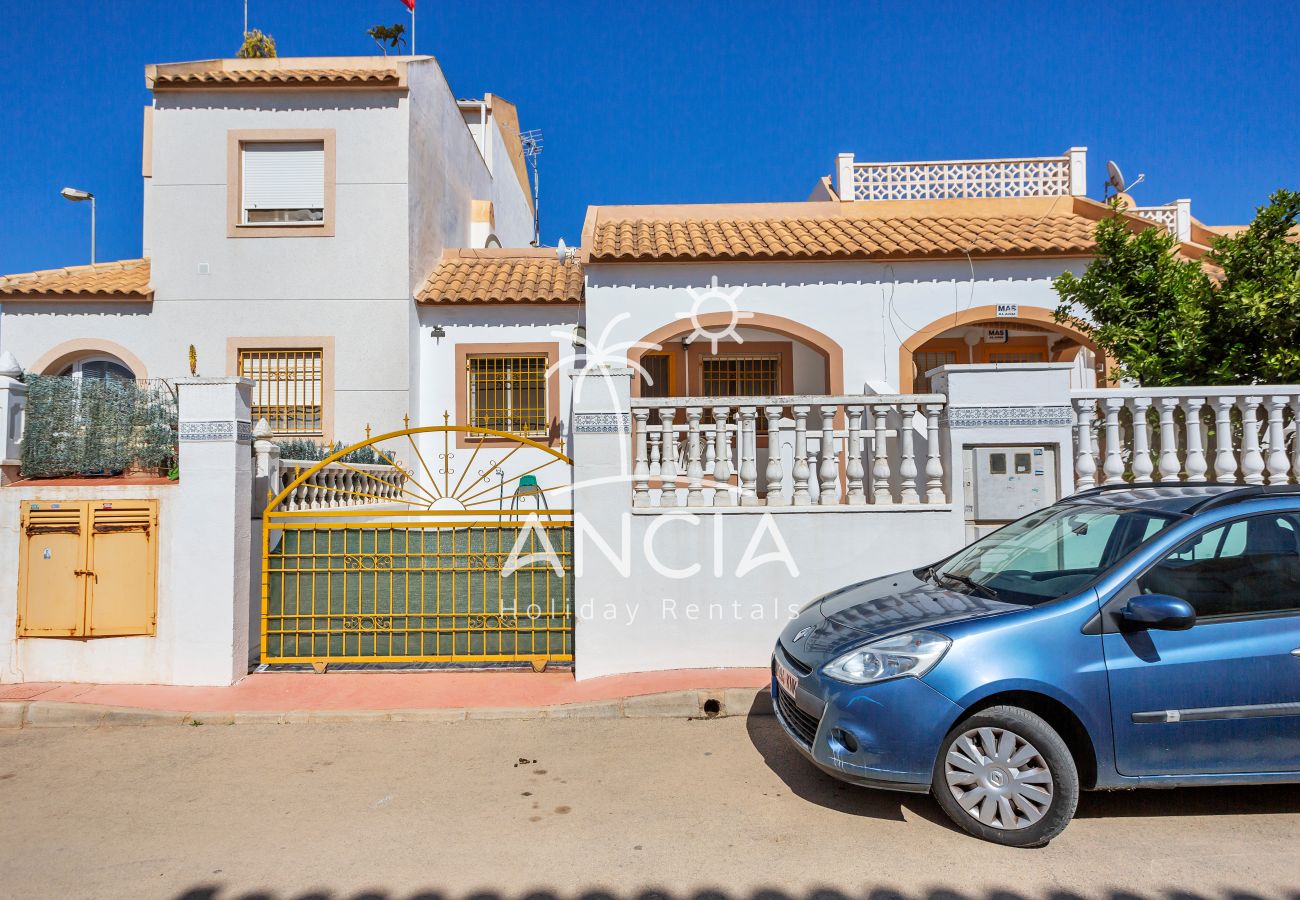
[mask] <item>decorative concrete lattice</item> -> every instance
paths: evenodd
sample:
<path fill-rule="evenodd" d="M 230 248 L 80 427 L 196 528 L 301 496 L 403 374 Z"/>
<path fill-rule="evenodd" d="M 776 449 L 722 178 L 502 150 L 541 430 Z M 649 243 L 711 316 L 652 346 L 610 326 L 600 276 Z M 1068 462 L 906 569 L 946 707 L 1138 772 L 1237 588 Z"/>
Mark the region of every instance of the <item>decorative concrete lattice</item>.
<path fill-rule="evenodd" d="M 853 170 L 854 200 L 908 200 L 1061 196 L 1070 194 L 1070 167 L 1068 157 L 1050 158 L 905 163 L 855 163 Z"/>

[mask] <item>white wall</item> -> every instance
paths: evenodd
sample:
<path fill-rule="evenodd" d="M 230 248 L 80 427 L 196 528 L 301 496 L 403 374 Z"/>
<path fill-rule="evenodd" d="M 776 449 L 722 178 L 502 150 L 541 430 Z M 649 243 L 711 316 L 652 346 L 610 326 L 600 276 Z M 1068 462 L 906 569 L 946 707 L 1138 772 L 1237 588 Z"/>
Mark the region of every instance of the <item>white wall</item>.
<path fill-rule="evenodd" d="M 818 595 L 850 583 L 936 561 L 961 546 L 964 528 L 960 510 L 947 505 L 920 507 L 797 509 L 732 508 L 724 512 L 705 507 L 670 511 L 632 510 L 630 435 L 613 431 L 590 433 L 579 430 L 574 434 L 575 528 L 575 667 L 579 679 L 653 669 L 766 666 L 776 637 L 793 612 Z M 630 370 L 590 370 L 573 416 L 627 410 Z"/>
<path fill-rule="evenodd" d="M 444 412 L 450 413 L 450 424 L 467 424 L 457 418 L 456 390 L 466 377 L 464 370 L 457 367 L 457 343 L 557 343 L 561 362 L 552 388 L 558 393 L 560 430 L 565 452 L 569 450 L 570 388 L 568 373 L 572 371 L 573 335 L 582 310 L 577 305 L 472 305 L 420 305 L 415 337 L 419 386 L 417 413 L 412 418 L 424 425 L 442 425 Z M 526 447 L 512 456 L 505 467 L 508 483 L 530 468 L 548 461 L 548 455 Z M 443 449 L 440 436 L 424 435 L 420 447 L 426 461 L 434 460 Z M 467 465 L 473 449 L 454 449 L 453 465 Z M 476 469 L 489 459 L 503 457 L 503 452 L 481 454 L 475 461 Z M 440 325 L 447 334 L 439 341 L 429 335 L 433 325 Z M 559 501 L 558 496 L 549 502 L 553 508 Z M 561 506 L 569 506 L 567 496 Z"/>
<path fill-rule="evenodd" d="M 611 331 L 611 342 L 638 340 L 693 308 L 694 296 L 708 289 L 715 274 L 720 290 L 728 294 L 742 288 L 735 300 L 740 309 L 790 318 L 833 338 L 844 350 L 844 390 L 860 392 L 868 381 L 884 381 L 899 390 L 898 349 L 914 332 L 945 316 L 973 307 L 1009 302 L 1053 310 L 1059 302 L 1050 281 L 1065 270 L 1082 271 L 1087 260 L 1063 259 L 972 260 L 963 261 L 803 263 L 590 264 L 586 267 L 588 332 L 594 340 L 618 314 L 631 314 Z M 701 312 L 725 311 L 725 305 L 705 301 Z"/>
<path fill-rule="evenodd" d="M 153 116 L 153 177 L 146 178 L 144 255 L 151 257 L 154 289 L 159 302 L 175 299 L 390 299 L 409 296 L 407 239 L 408 99 L 398 92 L 382 91 L 165 92 L 156 95 Z M 335 236 L 329 237 L 227 238 L 227 179 L 228 131 L 238 129 L 291 129 L 333 129 L 336 133 Z M 211 274 L 198 275 L 198 264 L 207 263 Z"/>

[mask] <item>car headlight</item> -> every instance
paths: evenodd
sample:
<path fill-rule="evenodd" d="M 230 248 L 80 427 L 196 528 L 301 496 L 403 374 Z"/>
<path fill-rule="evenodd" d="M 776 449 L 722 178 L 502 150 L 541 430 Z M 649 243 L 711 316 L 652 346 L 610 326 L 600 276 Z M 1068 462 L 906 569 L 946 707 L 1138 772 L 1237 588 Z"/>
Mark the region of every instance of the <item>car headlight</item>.
<path fill-rule="evenodd" d="M 941 659 L 952 642 L 947 636 L 929 631 L 915 631 L 872 642 L 842 655 L 824 667 L 823 672 L 829 677 L 842 682 L 854 684 L 866 684 L 908 675 L 919 677 L 930 671 Z"/>

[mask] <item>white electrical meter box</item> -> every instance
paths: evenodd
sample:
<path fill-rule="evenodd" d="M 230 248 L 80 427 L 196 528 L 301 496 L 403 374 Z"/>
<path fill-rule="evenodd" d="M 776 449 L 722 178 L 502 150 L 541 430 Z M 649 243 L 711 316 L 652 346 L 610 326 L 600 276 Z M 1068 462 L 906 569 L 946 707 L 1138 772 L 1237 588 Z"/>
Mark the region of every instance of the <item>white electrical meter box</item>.
<path fill-rule="evenodd" d="M 988 525 L 996 527 L 1053 504 L 1057 499 L 1056 447 L 1042 446 L 976 446 L 966 448 L 965 454 L 967 503 L 967 520 L 980 533 L 989 530 L 979 526 Z"/>

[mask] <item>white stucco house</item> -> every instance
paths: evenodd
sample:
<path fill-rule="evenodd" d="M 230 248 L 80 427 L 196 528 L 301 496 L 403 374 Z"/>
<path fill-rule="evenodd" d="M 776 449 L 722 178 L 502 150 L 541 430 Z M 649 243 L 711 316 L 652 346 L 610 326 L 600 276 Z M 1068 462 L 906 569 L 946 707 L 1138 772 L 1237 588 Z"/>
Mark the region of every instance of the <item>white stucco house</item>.
<path fill-rule="evenodd" d="M 439 353 L 413 301 L 450 247 L 527 247 L 533 236 L 533 211 L 515 107 L 498 96 L 458 101 L 431 56 L 217 60 L 149 66 L 145 77 L 154 99 L 144 110 L 142 168 L 144 219 L 143 258 L 0 277 L 0 342 L 26 370 L 42 374 L 112 374 L 139 379 L 189 375 L 188 346 L 195 346 L 198 375 L 242 375 L 255 379 L 254 420 L 266 417 L 278 436 L 352 443 L 367 427 L 391 427 L 423 410 L 453 408 L 436 386 L 451 379 L 433 376 L 424 352 Z"/>

